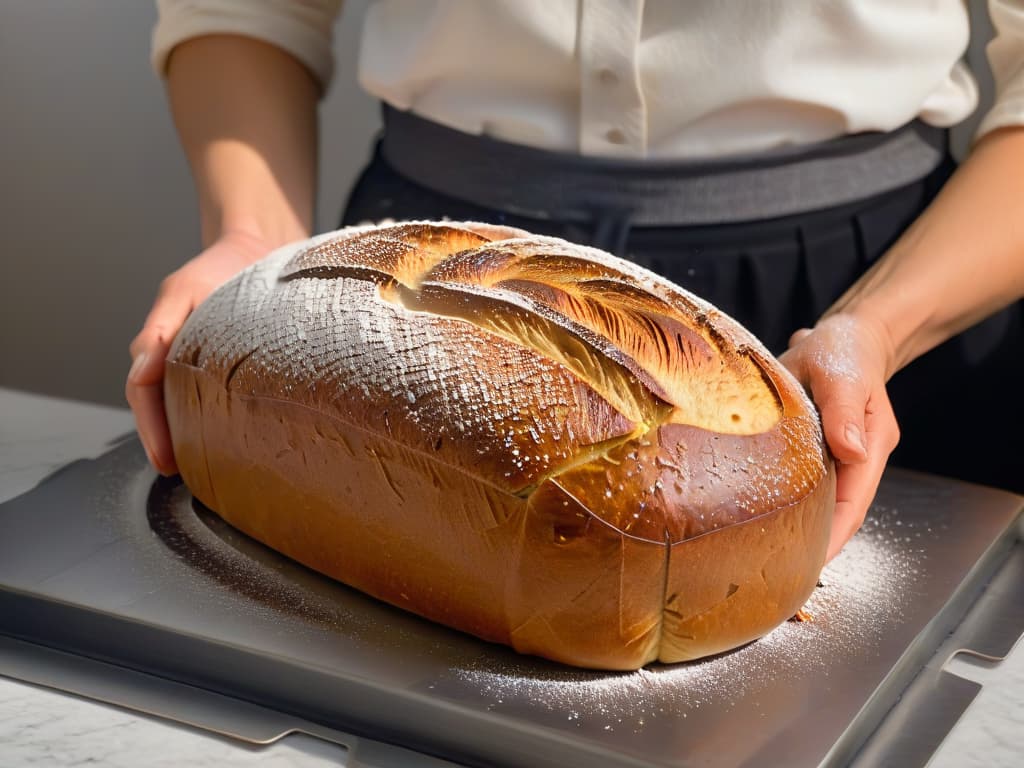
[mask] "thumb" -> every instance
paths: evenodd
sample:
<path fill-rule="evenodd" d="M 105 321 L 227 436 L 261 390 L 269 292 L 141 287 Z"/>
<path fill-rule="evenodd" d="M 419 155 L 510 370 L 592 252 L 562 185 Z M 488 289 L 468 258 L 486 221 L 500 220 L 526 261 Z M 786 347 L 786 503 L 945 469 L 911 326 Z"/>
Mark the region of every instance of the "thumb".
<path fill-rule="evenodd" d="M 125 394 L 134 414 L 138 432 L 151 464 L 164 475 L 172 474 L 177 470 L 163 402 L 163 378 L 165 370 L 165 361 L 173 339 L 192 306 L 188 295 L 163 290 L 140 332 L 130 344 L 132 363 L 126 382 Z"/>
<path fill-rule="evenodd" d="M 865 432 L 865 415 L 868 406 L 869 392 L 861 379 L 845 378 L 823 378 L 811 382 L 811 394 L 819 408 L 826 441 L 835 458 L 844 463 L 861 463 L 867 460 L 868 454 Z"/>
<path fill-rule="evenodd" d="M 176 278 L 172 276 L 165 281 L 142 329 L 130 344 L 129 351 L 133 361 L 128 378 L 130 382 L 140 385 L 152 385 L 161 382 L 164 370 L 164 362 L 174 338 L 193 308 L 192 292 L 177 288 Z"/>

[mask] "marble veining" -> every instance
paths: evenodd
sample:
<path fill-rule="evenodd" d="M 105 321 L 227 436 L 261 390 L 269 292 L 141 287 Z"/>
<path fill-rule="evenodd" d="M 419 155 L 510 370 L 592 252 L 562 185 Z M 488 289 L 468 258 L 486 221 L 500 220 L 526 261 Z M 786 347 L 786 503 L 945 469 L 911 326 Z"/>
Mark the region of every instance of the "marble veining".
<path fill-rule="evenodd" d="M 258 765 L 262 768 L 316 768 L 345 765 L 347 750 L 342 746 L 303 735 L 293 735 L 267 747 L 251 747 L 195 729 L 139 715 L 132 712 L 0 677 L 0 766 L 6 768 L 98 765 L 107 768 L 177 768 L 181 766 L 229 768 Z"/>

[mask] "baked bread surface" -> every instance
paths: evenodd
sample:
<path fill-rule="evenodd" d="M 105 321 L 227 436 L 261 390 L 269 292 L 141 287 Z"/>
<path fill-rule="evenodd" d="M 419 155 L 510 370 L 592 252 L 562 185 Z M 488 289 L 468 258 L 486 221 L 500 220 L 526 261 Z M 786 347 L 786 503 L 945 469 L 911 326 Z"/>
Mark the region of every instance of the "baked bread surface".
<path fill-rule="evenodd" d="M 796 381 L 736 322 L 660 277 L 600 251 L 511 229 L 478 224 L 418 222 L 391 226 L 352 228 L 280 249 L 221 287 L 191 315 L 170 350 L 165 377 L 165 401 L 178 467 L 192 493 L 229 523 L 290 557 L 396 606 L 517 650 L 588 668 L 633 669 L 655 660 L 674 662 L 721 652 L 758 638 L 799 609 L 814 587 L 825 555 L 834 498 L 834 475 L 814 408 Z"/>

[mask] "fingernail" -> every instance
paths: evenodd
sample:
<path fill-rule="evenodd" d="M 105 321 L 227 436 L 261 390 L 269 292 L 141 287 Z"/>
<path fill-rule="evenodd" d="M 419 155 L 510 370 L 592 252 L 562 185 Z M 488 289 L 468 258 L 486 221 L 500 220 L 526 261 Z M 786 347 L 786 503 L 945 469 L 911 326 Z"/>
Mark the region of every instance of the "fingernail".
<path fill-rule="evenodd" d="M 856 424 L 848 424 L 845 429 L 845 436 L 847 440 L 855 445 L 865 454 L 867 454 L 867 449 L 862 432 Z"/>
<path fill-rule="evenodd" d="M 129 379 L 134 381 L 138 376 L 145 364 L 148 356 L 147 352 L 143 352 L 135 357 L 130 368 L 128 376 Z"/>

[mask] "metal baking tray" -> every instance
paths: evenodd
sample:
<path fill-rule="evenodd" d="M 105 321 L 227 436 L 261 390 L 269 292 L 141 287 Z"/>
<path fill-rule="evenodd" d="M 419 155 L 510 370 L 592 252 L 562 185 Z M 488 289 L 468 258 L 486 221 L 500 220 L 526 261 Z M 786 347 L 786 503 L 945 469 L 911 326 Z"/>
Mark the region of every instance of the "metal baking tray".
<path fill-rule="evenodd" d="M 812 622 L 787 622 L 762 640 L 709 660 L 624 673 L 587 672 L 531 658 L 417 618 L 318 575 L 243 536 L 194 501 L 180 481 L 155 479 L 136 440 L 128 441 L 96 460 L 75 462 L 29 492 L 0 506 L 0 635 L 230 698 L 322 725 L 467 765 L 554 766 L 813 765 L 848 762 L 1016 545 L 1016 522 L 1024 499 L 1005 492 L 904 471 L 888 471 L 865 527 L 826 570 L 807 607 Z"/>

